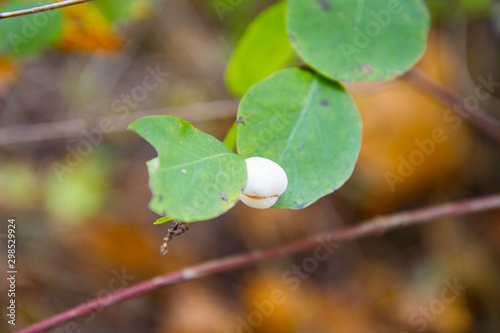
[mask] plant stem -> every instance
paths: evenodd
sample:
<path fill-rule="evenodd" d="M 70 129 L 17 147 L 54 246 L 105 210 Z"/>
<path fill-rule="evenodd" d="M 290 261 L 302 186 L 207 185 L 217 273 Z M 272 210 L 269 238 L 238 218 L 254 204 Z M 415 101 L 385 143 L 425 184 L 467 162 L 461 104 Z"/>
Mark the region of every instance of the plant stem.
<path fill-rule="evenodd" d="M 182 118 L 187 121 L 200 121 L 222 119 L 235 117 L 238 104 L 238 100 L 218 100 L 218 101 L 195 103 L 182 106 L 169 107 L 161 109 L 156 109 L 132 112 L 125 117 L 122 115 L 109 115 L 87 119 L 80 119 L 14 126 L 10 127 L 0 128 L 0 146 L 6 146 L 26 144 L 37 142 L 82 137 L 84 130 L 99 129 L 101 121 L 105 120 L 113 124 L 113 128 L 104 133 L 109 133 L 125 131 L 128 125 L 135 120 L 148 115 L 170 115 Z"/>
<path fill-rule="evenodd" d="M 474 108 L 467 106 L 465 98 L 452 90 L 446 87 L 436 80 L 430 77 L 421 70 L 417 68 L 412 68 L 405 76 L 409 81 L 419 88 L 443 103 L 452 107 L 453 111 L 462 117 L 466 118 L 469 122 L 481 130 L 492 139 L 499 143 L 500 143 L 500 121 L 491 115 L 485 110 L 478 106 Z"/>
<path fill-rule="evenodd" d="M 324 242 L 336 242 L 350 240 L 373 235 L 377 235 L 399 228 L 428 222 L 434 219 L 450 216 L 454 216 L 500 208 L 500 195 L 494 195 L 442 204 L 398 213 L 365 221 L 357 225 L 339 230 L 329 231 L 312 236 L 305 239 L 262 250 L 255 250 L 248 253 L 229 256 L 208 261 L 180 270 L 155 277 L 111 294 L 88 302 L 22 329 L 17 333 L 34 333 L 49 329 L 68 321 L 119 302 L 151 292 L 168 286 L 214 274 L 224 272 L 243 267 L 268 259 L 289 255 L 310 249 Z"/>
<path fill-rule="evenodd" d="M 6 12 L 0 12 L 0 19 L 25 15 L 46 11 L 82 3 L 91 1 L 93 0 L 66 0 L 44 5 L 42 5 L 25 9 L 18 10 Z"/>
<path fill-rule="evenodd" d="M 6 146 L 26 144 L 36 142 L 83 137 L 82 131 L 86 129 L 99 128 L 99 122 L 106 117 L 114 124 L 113 129 L 105 133 L 120 132 L 126 130 L 129 123 L 141 117 L 149 115 L 166 114 L 177 116 L 188 121 L 224 119 L 235 116 L 239 100 L 220 100 L 209 102 L 197 103 L 181 106 L 135 112 L 123 119 L 122 115 L 111 115 L 89 119 L 77 119 L 64 121 L 16 126 L 0 128 L 0 146 Z M 500 122 L 480 108 L 473 110 L 468 110 L 464 103 L 465 98 L 450 90 L 428 76 L 420 70 L 414 69 L 407 73 L 405 77 L 416 86 L 446 104 L 452 106 L 456 105 L 462 108 L 463 112 L 470 111 L 467 120 L 483 131 L 500 144 Z"/>
<path fill-rule="evenodd" d="M 231 151 L 235 152 L 236 148 L 237 134 L 237 122 L 234 122 L 230 129 L 223 140 L 223 144 L 227 146 Z"/>

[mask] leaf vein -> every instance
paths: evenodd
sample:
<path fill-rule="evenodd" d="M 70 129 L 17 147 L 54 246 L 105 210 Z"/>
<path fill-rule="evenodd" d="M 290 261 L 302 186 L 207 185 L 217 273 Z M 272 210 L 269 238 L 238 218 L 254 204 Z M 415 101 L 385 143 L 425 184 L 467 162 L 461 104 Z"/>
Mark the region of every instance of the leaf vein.
<path fill-rule="evenodd" d="M 178 164 L 173 166 L 170 166 L 166 168 L 162 168 L 160 164 L 160 169 L 165 172 L 168 171 L 178 168 L 179 168 L 192 165 L 195 164 L 197 164 L 205 160 L 207 160 L 219 157 L 220 156 L 234 154 L 232 153 L 220 153 L 218 154 L 204 157 L 195 161 L 192 161 L 185 163 Z"/>
<path fill-rule="evenodd" d="M 296 122 L 288 139 L 285 147 L 279 158 L 279 162 L 281 162 L 283 158 L 286 154 L 295 135 L 296 134 L 300 124 L 303 120 L 308 110 L 318 83 L 318 79 L 316 78 L 313 83 L 308 93 L 306 104 L 304 106 Z"/>

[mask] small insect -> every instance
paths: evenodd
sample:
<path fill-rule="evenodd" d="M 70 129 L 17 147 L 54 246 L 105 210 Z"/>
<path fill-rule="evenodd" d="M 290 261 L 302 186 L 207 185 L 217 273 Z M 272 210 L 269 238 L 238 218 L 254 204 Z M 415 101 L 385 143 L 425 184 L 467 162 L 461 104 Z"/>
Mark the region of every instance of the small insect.
<path fill-rule="evenodd" d="M 163 239 L 163 243 L 160 248 L 160 251 L 162 255 L 166 255 L 168 252 L 168 242 L 175 236 L 181 235 L 182 234 L 188 230 L 190 229 L 182 223 L 177 221 L 172 221 L 175 223 L 167 230 L 167 234 Z"/>

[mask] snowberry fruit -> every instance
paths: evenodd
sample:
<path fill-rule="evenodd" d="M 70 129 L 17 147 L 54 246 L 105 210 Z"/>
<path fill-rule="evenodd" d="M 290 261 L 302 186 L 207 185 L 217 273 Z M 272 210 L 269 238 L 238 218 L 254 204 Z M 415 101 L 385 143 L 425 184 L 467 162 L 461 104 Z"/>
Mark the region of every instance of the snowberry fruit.
<path fill-rule="evenodd" d="M 269 208 L 275 204 L 282 193 L 286 190 L 288 183 L 287 175 L 286 174 L 282 167 L 273 161 L 262 157 L 252 157 L 245 160 L 247 167 L 247 184 L 240 197 L 240 200 L 247 205 L 254 208 L 263 209 Z"/>

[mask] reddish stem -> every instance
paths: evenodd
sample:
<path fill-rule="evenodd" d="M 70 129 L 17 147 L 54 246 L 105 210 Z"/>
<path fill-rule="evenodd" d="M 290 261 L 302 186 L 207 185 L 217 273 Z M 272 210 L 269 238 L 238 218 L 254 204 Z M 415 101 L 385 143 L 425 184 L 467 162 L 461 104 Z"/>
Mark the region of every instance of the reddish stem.
<path fill-rule="evenodd" d="M 500 121 L 491 115 L 485 110 L 480 107 L 472 108 L 468 107 L 465 101 L 467 99 L 452 90 L 444 86 L 439 82 L 430 77 L 421 70 L 417 68 L 414 68 L 406 74 L 405 77 L 416 86 L 443 103 L 452 107 L 453 111 L 462 117 L 466 118 L 468 122 L 475 126 L 498 143 L 500 143 Z"/>
<path fill-rule="evenodd" d="M 22 329 L 17 333 L 29 333 L 40 332 L 54 327 L 60 324 L 119 302 L 148 293 L 167 286 L 213 274 L 228 271 L 250 265 L 264 260 L 292 254 L 310 249 L 323 242 L 340 241 L 345 241 L 378 234 L 401 227 L 405 227 L 427 222 L 437 218 L 460 215 L 468 213 L 483 211 L 500 208 L 500 195 L 494 195 L 454 202 L 402 212 L 365 221 L 355 226 L 323 233 L 301 240 L 267 249 L 253 251 L 249 253 L 235 255 L 208 261 L 177 271 L 158 276 L 106 296 L 88 302 Z"/>

